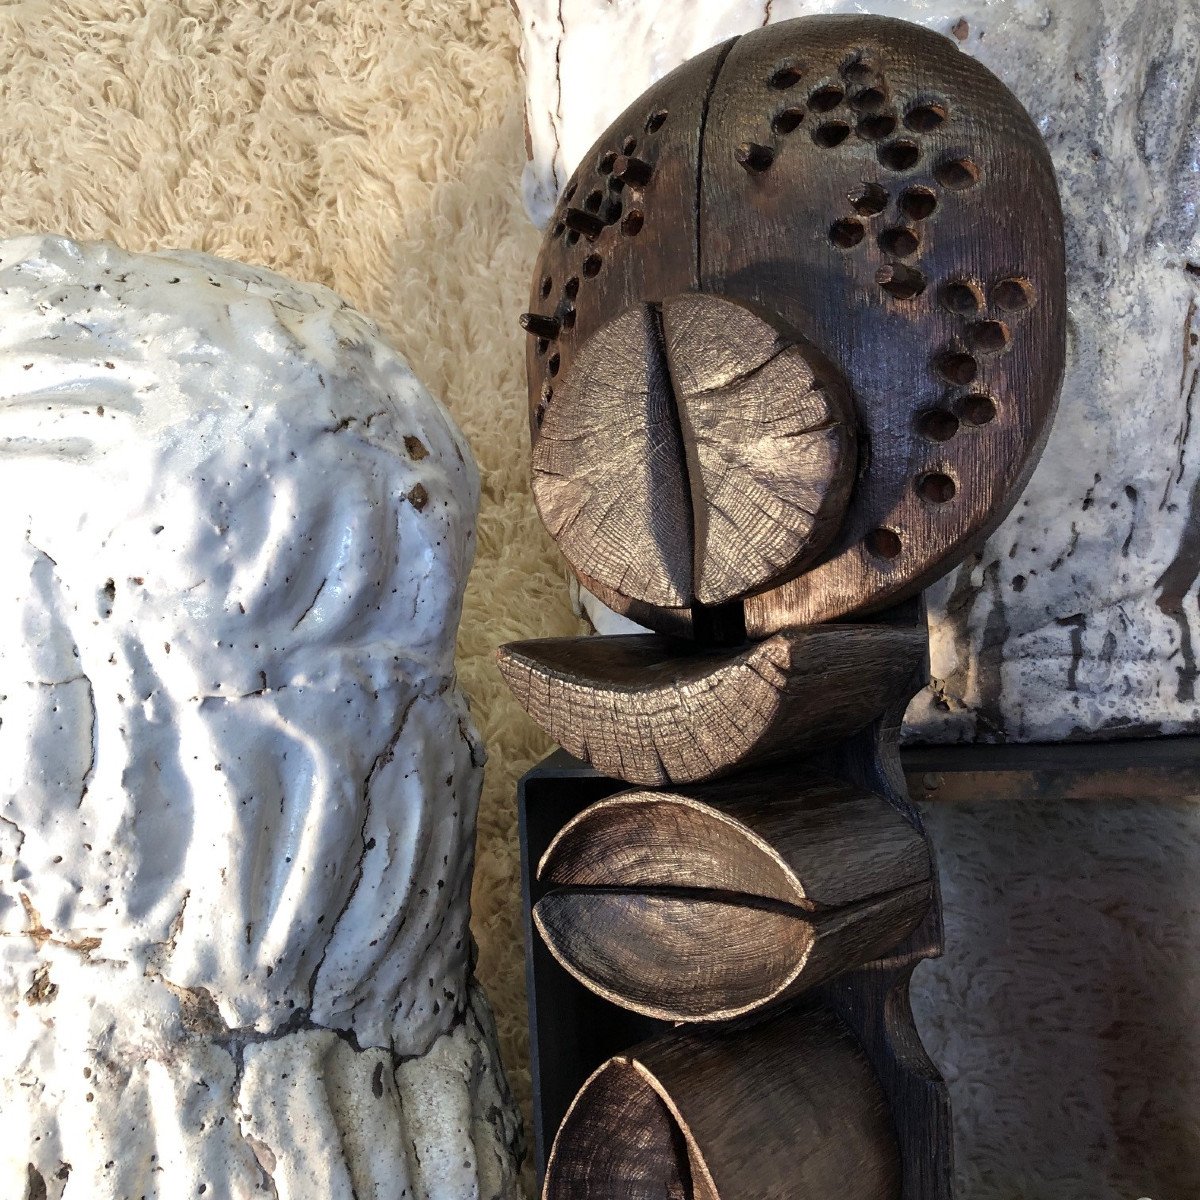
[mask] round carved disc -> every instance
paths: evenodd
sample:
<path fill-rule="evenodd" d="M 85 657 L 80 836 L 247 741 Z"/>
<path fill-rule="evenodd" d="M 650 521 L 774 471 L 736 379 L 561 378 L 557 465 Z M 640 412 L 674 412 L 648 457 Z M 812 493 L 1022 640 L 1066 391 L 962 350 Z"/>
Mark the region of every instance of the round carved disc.
<path fill-rule="evenodd" d="M 695 293 L 629 309 L 600 329 L 580 351 L 572 373 L 547 411 L 533 453 L 533 492 L 544 521 L 571 564 L 593 586 L 662 608 L 723 604 L 798 571 L 830 542 L 846 509 L 854 468 L 854 436 L 848 397 L 833 368 L 811 349 L 775 329 L 742 305 Z"/>

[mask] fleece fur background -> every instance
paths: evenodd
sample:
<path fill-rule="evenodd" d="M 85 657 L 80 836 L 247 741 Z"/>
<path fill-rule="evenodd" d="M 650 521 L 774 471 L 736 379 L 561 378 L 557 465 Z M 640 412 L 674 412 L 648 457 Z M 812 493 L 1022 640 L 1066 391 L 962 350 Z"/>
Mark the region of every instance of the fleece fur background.
<path fill-rule="evenodd" d="M 460 671 L 491 754 L 480 824 L 474 910 L 482 976 L 496 1008 L 509 1077 L 527 1104 L 528 1082 L 512 785 L 549 747 L 510 700 L 492 664 L 493 647 L 509 639 L 576 633 L 558 560 L 537 519 L 527 491 L 522 342 L 516 324 L 539 239 L 520 208 L 519 179 L 524 157 L 516 22 L 502 0 L 27 0 L 0 6 L 0 236 L 36 229 L 112 239 L 134 251 L 183 246 L 246 260 L 329 285 L 374 319 L 451 410 L 474 447 L 484 480 L 478 554 L 462 624 Z M 950 955 L 918 973 L 915 1003 L 929 1045 L 954 1089 L 961 1200 L 1194 1200 L 1200 1197 L 1200 975 L 1200 806 L 1073 805 L 940 807 L 929 812 L 943 872 Z"/>

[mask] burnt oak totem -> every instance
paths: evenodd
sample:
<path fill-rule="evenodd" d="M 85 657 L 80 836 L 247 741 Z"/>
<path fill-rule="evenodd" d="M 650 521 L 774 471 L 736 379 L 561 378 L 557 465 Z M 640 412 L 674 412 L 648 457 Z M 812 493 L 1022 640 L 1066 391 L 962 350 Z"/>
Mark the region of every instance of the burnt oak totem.
<path fill-rule="evenodd" d="M 623 785 L 566 821 L 540 857 L 535 926 L 568 973 L 613 1005 L 665 1022 L 660 1035 L 603 1063 L 582 1086 L 558 1130 L 545 1173 L 545 1198 L 949 1198 L 953 1186 L 947 1091 L 921 1047 L 907 1000 L 912 969 L 942 948 L 936 876 L 922 822 L 906 796 L 895 747 L 900 718 L 928 671 L 921 589 L 963 561 L 1008 513 L 1037 459 L 1053 414 L 1065 353 L 1064 253 L 1060 207 L 1049 156 L 1031 119 L 998 79 L 945 38 L 899 20 L 831 15 L 784 22 L 712 47 L 654 85 L 608 128 L 565 186 L 538 258 L 527 315 L 533 493 L 541 515 L 582 586 L 653 633 L 510 644 L 499 653 L 502 673 L 524 707 L 565 749 Z"/>

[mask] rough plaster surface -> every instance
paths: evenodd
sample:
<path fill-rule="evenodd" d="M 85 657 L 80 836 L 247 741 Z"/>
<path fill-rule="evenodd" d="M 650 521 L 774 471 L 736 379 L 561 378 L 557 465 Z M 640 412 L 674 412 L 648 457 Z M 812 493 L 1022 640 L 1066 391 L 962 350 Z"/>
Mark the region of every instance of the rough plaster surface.
<path fill-rule="evenodd" d="M 0 784 L 0 1005 L 0 1104 L 7 1126 L 0 1154 L 0 1194 L 99 1197 L 213 1195 L 500 1197 L 514 1194 L 517 1131 L 485 1001 L 471 982 L 468 902 L 483 751 L 454 674 L 454 642 L 473 544 L 479 481 L 466 441 L 373 326 L 327 290 L 199 254 L 129 255 L 111 245 L 32 237 L 0 242 Z"/>
<path fill-rule="evenodd" d="M 1190 0 L 732 0 L 521 0 L 531 157 L 524 179 L 530 216 L 544 223 L 562 185 L 599 133 L 646 87 L 697 51 L 763 24 L 814 13 L 869 12 L 909 19 L 945 34 L 999 75 L 1033 115 L 1049 146 L 1059 179 L 1066 223 L 1070 312 L 1068 364 L 1059 412 L 1044 458 L 1017 507 L 985 547 L 930 593 L 933 682 L 908 711 L 908 735 L 925 740 L 1052 740 L 1200 730 L 1198 683 L 1200 538 L 1200 339 L 1200 9 Z"/>

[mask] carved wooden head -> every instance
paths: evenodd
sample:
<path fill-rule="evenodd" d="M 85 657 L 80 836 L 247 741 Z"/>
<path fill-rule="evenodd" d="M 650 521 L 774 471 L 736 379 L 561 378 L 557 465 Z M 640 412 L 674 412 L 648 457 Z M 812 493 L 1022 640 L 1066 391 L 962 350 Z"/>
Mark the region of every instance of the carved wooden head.
<path fill-rule="evenodd" d="M 698 611 L 736 604 L 751 635 L 885 607 L 917 592 L 963 559 L 1006 515 L 1036 461 L 1055 406 L 1066 346 L 1062 219 L 1050 159 L 1031 118 L 997 78 L 942 36 L 898 20 L 832 15 L 785 22 L 711 48 L 651 87 L 603 133 L 565 188 L 539 255 L 527 317 L 534 498 L 579 580 L 612 607 L 660 631 L 685 631 Z"/>

